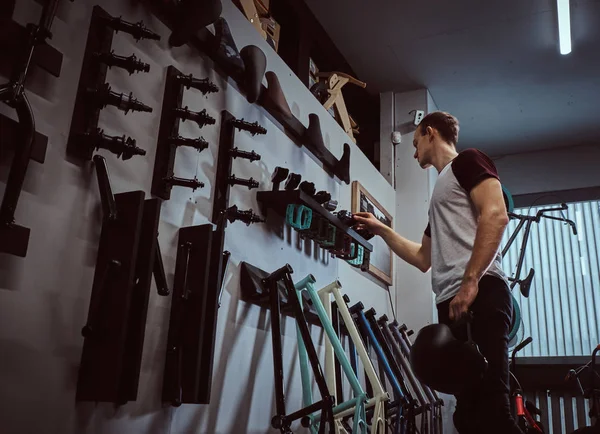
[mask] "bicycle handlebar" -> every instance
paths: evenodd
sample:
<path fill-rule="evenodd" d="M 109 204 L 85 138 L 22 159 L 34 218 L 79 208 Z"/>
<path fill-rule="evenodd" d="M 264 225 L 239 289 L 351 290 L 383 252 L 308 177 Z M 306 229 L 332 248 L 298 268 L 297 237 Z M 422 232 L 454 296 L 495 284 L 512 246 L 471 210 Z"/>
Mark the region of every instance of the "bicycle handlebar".
<path fill-rule="evenodd" d="M 521 220 L 528 220 L 540 223 L 541 218 L 545 218 L 553 220 L 561 221 L 567 223 L 571 228 L 574 236 L 578 234 L 575 222 L 571 220 L 564 217 L 558 217 L 546 215 L 546 213 L 554 211 L 563 211 L 569 208 L 565 203 L 561 203 L 560 207 L 553 207 L 540 209 L 535 216 L 529 216 L 513 213 L 508 213 L 509 217 Z"/>
<path fill-rule="evenodd" d="M 529 337 L 523 341 L 513 350 L 513 354 L 515 354 L 519 351 L 521 350 L 528 345 L 533 341 L 533 337 Z"/>
<path fill-rule="evenodd" d="M 565 378 L 565 382 L 576 378 L 579 390 L 583 396 L 585 396 L 585 392 L 582 386 L 579 378 L 583 371 L 585 369 L 589 367 L 590 371 L 590 390 L 595 390 L 595 382 L 597 381 L 596 377 L 597 375 L 595 368 L 595 361 L 597 353 L 600 352 L 600 344 L 593 350 L 592 354 L 591 361 L 584 365 L 576 369 L 571 369 Z"/>
<path fill-rule="evenodd" d="M 556 207 L 546 208 L 540 209 L 536 214 L 536 218 L 538 218 L 542 217 L 544 213 L 554 211 L 561 211 L 566 210 L 569 208 L 568 207 L 565 203 L 561 203 L 560 207 Z"/>

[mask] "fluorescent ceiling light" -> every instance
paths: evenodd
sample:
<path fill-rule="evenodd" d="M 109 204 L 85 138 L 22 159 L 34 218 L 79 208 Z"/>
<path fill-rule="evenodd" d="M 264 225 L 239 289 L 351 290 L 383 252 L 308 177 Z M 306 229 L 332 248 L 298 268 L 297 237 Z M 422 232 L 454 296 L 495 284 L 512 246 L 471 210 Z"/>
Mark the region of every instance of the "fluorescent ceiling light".
<path fill-rule="evenodd" d="M 557 0 L 558 27 L 559 29 L 560 53 L 563 55 L 569 54 L 571 51 L 571 37 L 570 14 L 570 9 L 569 0 Z"/>

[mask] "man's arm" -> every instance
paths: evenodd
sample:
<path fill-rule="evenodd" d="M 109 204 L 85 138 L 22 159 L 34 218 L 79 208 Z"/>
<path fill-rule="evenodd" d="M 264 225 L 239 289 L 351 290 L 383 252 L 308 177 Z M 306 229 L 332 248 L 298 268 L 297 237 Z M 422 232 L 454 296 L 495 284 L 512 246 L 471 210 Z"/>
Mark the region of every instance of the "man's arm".
<path fill-rule="evenodd" d="M 391 228 L 387 228 L 387 230 L 381 235 L 385 242 L 389 245 L 393 252 L 397 254 L 402 259 L 425 273 L 430 269 L 431 263 L 431 238 L 424 234 L 422 240 L 421 244 L 409 240 L 401 236 Z"/>
<path fill-rule="evenodd" d="M 449 316 L 451 320 L 458 320 L 467 312 L 477 296 L 479 281 L 494 259 L 497 254 L 504 231 L 509 219 L 507 213 L 499 180 L 495 178 L 487 178 L 471 189 L 470 196 L 476 208 L 478 215 L 477 231 L 472 253 L 464 274 L 460 290 L 451 302 L 449 308 Z"/>
<path fill-rule="evenodd" d="M 496 256 L 506 227 L 509 221 L 504 201 L 500 182 L 495 178 L 487 178 L 471 190 L 470 196 L 478 212 L 478 222 L 476 236 L 472 253 L 464 274 L 464 280 L 478 281 L 489 267 Z"/>
<path fill-rule="evenodd" d="M 391 228 L 385 225 L 369 213 L 360 212 L 354 214 L 354 217 L 359 224 L 358 228 L 363 227 L 380 236 L 401 259 L 414 266 L 423 272 L 427 272 L 431 265 L 431 240 L 429 236 L 423 235 L 421 244 L 409 240 L 401 236 Z"/>

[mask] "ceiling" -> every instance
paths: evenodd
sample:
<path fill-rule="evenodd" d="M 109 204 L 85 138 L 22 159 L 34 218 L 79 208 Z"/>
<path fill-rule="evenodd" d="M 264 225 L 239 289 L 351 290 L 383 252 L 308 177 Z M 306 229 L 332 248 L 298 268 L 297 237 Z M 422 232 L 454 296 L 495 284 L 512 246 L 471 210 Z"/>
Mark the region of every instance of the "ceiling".
<path fill-rule="evenodd" d="M 459 0 L 455 1 L 339 0 L 304 0 L 308 5 L 360 79 L 366 82 L 371 92 L 394 91 L 399 92 L 427 87 L 439 109 L 450 112 L 459 118 L 461 125 L 459 148 L 477 147 L 493 156 L 584 144 L 598 144 L 600 133 L 600 0 L 571 0 L 572 53 L 563 57 L 559 51 L 556 0 Z"/>

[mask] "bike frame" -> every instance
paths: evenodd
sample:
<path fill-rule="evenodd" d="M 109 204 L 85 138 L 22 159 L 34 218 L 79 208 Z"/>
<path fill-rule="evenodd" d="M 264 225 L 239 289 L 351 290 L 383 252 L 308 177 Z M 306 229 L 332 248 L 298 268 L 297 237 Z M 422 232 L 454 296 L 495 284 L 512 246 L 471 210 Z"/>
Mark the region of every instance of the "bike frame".
<path fill-rule="evenodd" d="M 410 365 L 403 355 L 400 347 L 398 343 L 393 337 L 390 326 L 387 321 L 387 316 L 383 316 L 378 320 L 378 324 L 385 339 L 393 352 L 396 361 L 399 361 L 405 377 L 407 377 L 412 389 L 415 394 L 423 412 L 421 423 L 421 432 L 425 433 L 429 432 L 429 426 L 434 426 L 433 417 L 433 408 L 428 402 L 419 386 L 419 383 L 411 369 Z"/>
<path fill-rule="evenodd" d="M 363 434 L 367 433 L 365 406 L 366 396 L 347 358 L 344 350 L 334 330 L 330 320 L 331 314 L 331 303 L 325 303 L 328 309 L 324 306 L 314 286 L 315 280 L 311 274 L 294 285 L 300 305 L 302 306 L 302 291 L 306 291 L 316 311 L 327 337 L 325 348 L 325 372 L 328 389 L 332 391 L 336 389 L 335 368 L 335 356 L 338 360 L 349 382 L 354 393 L 354 398 L 338 404 L 333 410 L 335 429 L 338 434 L 349 434 L 342 424 L 341 418 L 335 416 L 346 410 L 354 412 L 352 433 Z M 305 367 L 301 371 L 303 388 L 304 406 L 312 405 L 312 391 L 308 371 Z M 306 359 L 306 349 L 304 340 L 298 330 L 298 341 L 299 353 L 301 360 Z M 309 415 L 311 432 L 315 433 L 320 420 L 319 416 Z M 306 364 L 301 362 L 301 367 Z"/>
<path fill-rule="evenodd" d="M 353 372 L 356 376 L 357 368 L 356 356 L 357 352 L 365 371 L 366 376 L 371 385 L 372 391 L 371 397 L 366 402 L 365 409 L 375 408 L 373 414 L 371 421 L 371 434 L 385 434 L 385 403 L 389 401 L 389 395 L 384 389 L 369 357 L 367 351 L 354 322 L 341 292 L 342 286 L 338 280 L 317 291 L 322 304 L 328 317 L 332 318 L 331 294 L 333 296 L 337 310 L 341 316 L 350 337 L 350 363 Z M 326 375 L 329 381 L 333 383 L 334 388 L 330 390 L 334 390 L 336 385 L 337 387 L 332 358 L 326 353 Z M 341 418 L 351 415 L 351 410 L 349 409 L 336 415 Z"/>
<path fill-rule="evenodd" d="M 292 270 L 291 266 L 287 265 L 272 273 L 263 280 L 263 284 L 268 288 L 271 312 L 271 329 L 273 352 L 273 362 L 275 378 L 276 413 L 272 419 L 271 424 L 275 429 L 279 429 L 282 434 L 292 434 L 290 426 L 293 421 L 300 419 L 305 427 L 311 421 L 307 417 L 317 411 L 322 411 L 320 420 L 328 423 L 320 423 L 318 433 L 325 434 L 325 426 L 329 426 L 329 434 L 335 434 L 333 415 L 334 398 L 330 394 L 319 362 L 317 353 L 311 338 L 309 329 L 291 277 Z M 293 311 L 297 326 L 297 330 L 302 337 L 298 344 L 305 348 L 302 352 L 299 347 L 299 353 L 307 355 L 303 360 L 301 357 L 301 368 L 306 372 L 302 374 L 303 383 L 308 376 L 308 364 L 311 367 L 322 399 L 291 414 L 287 414 L 285 404 L 281 334 L 280 322 L 281 318 L 279 282 L 282 282 L 287 300 Z M 304 402 L 308 402 L 308 397 L 304 393 Z"/>
<path fill-rule="evenodd" d="M 520 276 L 524 260 L 524 256 L 530 234 L 531 226 L 534 222 L 538 223 L 544 218 L 555 220 L 562 221 L 570 225 L 575 236 L 577 233 L 575 223 L 571 220 L 561 217 L 557 217 L 545 215 L 545 213 L 555 211 L 563 211 L 568 209 L 567 205 L 563 203 L 560 207 L 545 208 L 538 211 L 535 216 L 527 216 L 509 212 L 508 215 L 510 219 L 519 219 L 517 227 L 511 235 L 507 243 L 502 251 L 502 256 L 504 257 L 516 239 L 516 237 L 525 225 L 525 232 L 522 240 L 517 263 L 517 268 L 515 272 L 515 277 L 508 279 L 512 282 L 510 287 L 511 289 L 519 283 L 531 280 L 533 271 L 532 269 L 525 280 L 521 281 Z M 527 297 L 529 295 L 524 293 L 523 295 Z"/>
<path fill-rule="evenodd" d="M 3 198 L 0 207 L 0 250 L 9 253 L 24 257 L 26 256 L 30 232 L 29 228 L 15 224 L 15 213 L 29 164 L 31 152 L 35 136 L 35 121 L 32 109 L 25 91 L 25 83 L 36 47 L 44 43 L 51 35 L 50 30 L 58 5 L 59 0 L 50 0 L 44 5 L 38 25 L 27 24 L 28 39 L 21 57 L 13 69 L 10 82 L 0 87 L 0 101 L 12 108 L 16 111 L 19 125 L 20 146 L 17 146 L 10 169 Z"/>
<path fill-rule="evenodd" d="M 517 421 L 518 425 L 523 422 L 538 433 L 543 434 L 544 432 L 540 425 L 538 423 L 533 417 L 525 405 L 525 400 L 523 397 L 521 388 L 516 376 L 515 377 L 516 363 L 516 353 L 532 342 L 533 338 L 529 337 L 515 347 L 516 348 L 512 351 L 510 372 L 515 382 L 517 387 L 512 391 L 511 396 L 513 400 L 515 408 Z"/>
<path fill-rule="evenodd" d="M 387 358 L 390 367 L 398 382 L 405 397 L 405 402 L 403 405 L 403 412 L 406 423 L 405 432 L 412 433 L 416 431 L 416 415 L 420 414 L 423 409 L 418 405 L 406 383 L 403 374 L 396 358 L 392 350 L 388 344 L 375 318 L 376 313 L 373 307 L 364 312 L 364 314 L 375 337 L 384 354 Z M 395 408 L 390 409 L 388 416 L 389 420 L 394 413 Z"/>
<path fill-rule="evenodd" d="M 419 384 L 425 394 L 432 409 L 431 416 L 432 418 L 431 423 L 433 434 L 443 434 L 443 422 L 441 414 L 441 407 L 444 401 L 440 399 L 435 391 L 431 389 L 426 385 L 419 382 Z M 397 321 L 393 321 L 390 325 L 390 328 L 396 340 L 399 344 L 402 350 L 402 352 L 405 358 L 410 358 L 410 346 L 412 345 L 407 334 L 405 324 L 399 329 Z"/>
<path fill-rule="evenodd" d="M 389 362 L 372 329 L 363 311 L 363 306 L 360 301 L 349 310 L 355 315 L 354 317 L 358 329 L 362 330 L 363 335 L 367 337 L 366 341 L 368 341 L 373 347 L 380 363 L 382 364 L 385 373 L 391 385 L 395 399 L 398 405 L 398 412 L 397 419 L 393 433 L 400 433 L 405 434 L 407 429 L 408 420 L 405 414 L 405 410 L 410 403 L 406 395 L 404 394 L 399 382 L 391 368 Z"/>

